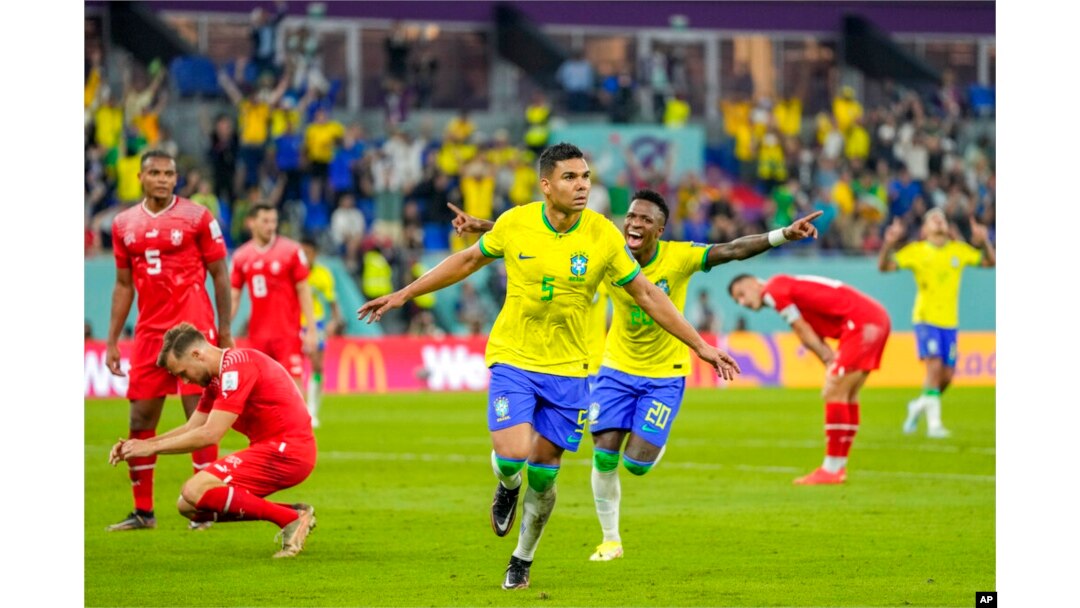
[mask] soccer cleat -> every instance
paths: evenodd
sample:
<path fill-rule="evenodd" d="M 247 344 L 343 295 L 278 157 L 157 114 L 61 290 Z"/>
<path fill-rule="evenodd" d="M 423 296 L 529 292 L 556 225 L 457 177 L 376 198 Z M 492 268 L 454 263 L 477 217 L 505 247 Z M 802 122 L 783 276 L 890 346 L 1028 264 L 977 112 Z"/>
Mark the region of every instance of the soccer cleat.
<path fill-rule="evenodd" d="M 188 529 L 193 531 L 198 530 L 204 530 L 209 529 L 213 525 L 214 521 L 205 521 L 201 522 L 193 521 L 189 521 Z"/>
<path fill-rule="evenodd" d="M 621 541 L 606 541 L 598 545 L 595 551 L 590 557 L 590 561 L 609 561 L 623 557 L 623 549 Z"/>
<path fill-rule="evenodd" d="M 156 528 L 156 519 L 152 512 L 146 513 L 141 513 L 137 511 L 133 511 L 124 519 L 117 523 L 107 527 L 105 531 L 121 531 L 143 529 L 152 529 Z"/>
<path fill-rule="evenodd" d="M 532 561 L 526 561 L 512 555 L 506 570 L 506 575 L 502 587 L 504 589 L 524 589 L 529 587 L 529 571 Z"/>
<path fill-rule="evenodd" d="M 497 536 L 502 537 L 508 533 L 514 522 L 516 515 L 516 508 L 519 494 L 520 486 L 512 490 L 508 489 L 499 481 L 491 506 L 490 519 L 493 530 Z"/>
<path fill-rule="evenodd" d="M 842 470 L 836 473 L 831 473 L 820 467 L 807 475 L 794 480 L 795 485 L 832 485 L 844 483 L 846 478 L 846 471 Z"/>
<path fill-rule="evenodd" d="M 292 506 L 297 510 L 299 517 L 284 527 L 279 533 L 282 539 L 282 549 L 274 554 L 273 558 L 280 558 L 293 557 L 302 551 L 306 537 L 315 526 L 314 508 L 301 502 Z"/>
<path fill-rule="evenodd" d="M 927 433 L 927 437 L 936 439 L 940 439 L 947 438 L 951 436 L 951 432 L 947 429 L 941 426 L 937 427 L 928 429 Z"/>
<path fill-rule="evenodd" d="M 921 397 L 908 402 L 907 408 L 908 412 L 902 428 L 904 434 L 912 434 L 917 430 L 919 417 L 920 417 L 924 408 L 922 399 Z"/>

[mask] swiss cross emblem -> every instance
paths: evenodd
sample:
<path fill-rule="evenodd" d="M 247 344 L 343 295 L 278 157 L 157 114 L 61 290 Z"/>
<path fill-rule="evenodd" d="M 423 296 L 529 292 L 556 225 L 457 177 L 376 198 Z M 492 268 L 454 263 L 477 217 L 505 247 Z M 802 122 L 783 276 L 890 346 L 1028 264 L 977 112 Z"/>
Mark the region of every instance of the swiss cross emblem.
<path fill-rule="evenodd" d="M 182 242 L 183 238 L 183 234 L 182 230 L 178 229 L 172 229 L 170 234 L 171 238 L 171 243 L 175 246 L 179 246 Z"/>
<path fill-rule="evenodd" d="M 279 274 L 281 266 L 279 262 L 276 260 L 270 263 L 270 272 L 273 274 Z"/>

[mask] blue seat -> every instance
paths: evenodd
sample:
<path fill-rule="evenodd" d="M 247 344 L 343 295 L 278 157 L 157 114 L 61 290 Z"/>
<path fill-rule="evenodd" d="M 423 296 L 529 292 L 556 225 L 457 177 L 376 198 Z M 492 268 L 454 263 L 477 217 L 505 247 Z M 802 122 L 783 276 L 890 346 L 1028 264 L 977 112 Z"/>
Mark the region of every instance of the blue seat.
<path fill-rule="evenodd" d="M 217 81 L 217 70 L 214 64 L 210 59 L 200 56 L 182 56 L 174 59 L 170 64 L 170 75 L 182 97 L 201 96 L 217 96 L 222 93 Z"/>
<path fill-rule="evenodd" d="M 995 114 L 996 100 L 995 88 L 978 85 L 971 85 L 968 90 L 968 101 L 972 111 L 977 116 L 991 116 Z"/>
<path fill-rule="evenodd" d="M 327 204 L 319 202 L 314 203 L 305 203 L 304 231 L 308 233 L 318 233 L 324 231 L 329 227 L 330 221 L 330 212 Z"/>
<path fill-rule="evenodd" d="M 450 246 L 449 239 L 451 228 L 444 224 L 436 222 L 429 222 L 424 224 L 423 230 L 424 234 L 423 243 L 425 251 L 444 251 L 449 250 Z"/>

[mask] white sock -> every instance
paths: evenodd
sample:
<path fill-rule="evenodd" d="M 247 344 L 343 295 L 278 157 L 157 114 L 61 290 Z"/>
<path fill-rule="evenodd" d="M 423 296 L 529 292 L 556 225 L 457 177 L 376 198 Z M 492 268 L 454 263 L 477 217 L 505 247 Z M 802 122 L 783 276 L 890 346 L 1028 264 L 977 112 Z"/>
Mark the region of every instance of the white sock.
<path fill-rule="evenodd" d="M 491 451 L 491 463 L 493 471 L 504 487 L 510 490 L 513 490 L 520 487 L 522 482 L 522 476 L 520 471 L 513 476 L 508 477 L 503 474 L 498 465 L 497 456 L 494 450 Z"/>
<path fill-rule="evenodd" d="M 554 485 L 545 492 L 539 493 L 530 487 L 526 489 L 523 503 L 518 543 L 513 555 L 523 560 L 531 562 L 544 528 L 554 508 L 556 500 L 556 489 Z"/>
<path fill-rule="evenodd" d="M 313 378 L 310 378 L 308 384 L 308 392 L 307 405 L 309 413 L 312 418 L 317 418 L 319 407 L 319 403 L 320 383 Z"/>
<path fill-rule="evenodd" d="M 617 468 L 608 472 L 602 472 L 593 466 L 591 479 L 593 494 L 597 514 L 603 533 L 603 541 L 622 541 L 619 532 L 619 509 L 621 497 L 621 486 Z"/>
<path fill-rule="evenodd" d="M 941 413 L 941 401 L 940 396 L 934 395 L 924 395 L 923 400 L 927 418 L 927 425 L 929 429 L 937 429 L 942 428 Z"/>
<path fill-rule="evenodd" d="M 826 456 L 822 466 L 828 473 L 837 473 L 846 467 L 847 457 L 842 457 Z"/>

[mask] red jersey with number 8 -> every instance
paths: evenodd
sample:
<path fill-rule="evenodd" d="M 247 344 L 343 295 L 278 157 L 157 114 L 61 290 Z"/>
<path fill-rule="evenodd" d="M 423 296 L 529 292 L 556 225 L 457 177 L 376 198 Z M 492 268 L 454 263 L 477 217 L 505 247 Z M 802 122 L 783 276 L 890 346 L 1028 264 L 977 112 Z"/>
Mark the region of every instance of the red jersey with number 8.
<path fill-rule="evenodd" d="M 146 331 L 163 333 L 181 321 L 190 322 L 201 328 L 213 328 L 214 312 L 206 286 L 207 265 L 225 258 L 227 254 L 220 226 L 207 209 L 181 197 L 175 196 L 169 206 L 157 213 L 151 213 L 143 203 L 119 213 L 113 221 L 112 232 L 115 262 L 118 269 L 131 269 L 133 283 L 137 296 L 137 311 L 136 334 Z"/>
<path fill-rule="evenodd" d="M 237 249 L 233 257 L 231 275 L 231 286 L 235 289 L 241 289 L 246 283 L 251 304 L 251 312 L 247 336 L 253 340 L 271 340 L 285 336 L 299 337 L 301 312 L 296 284 L 306 279 L 310 271 L 302 249 L 298 243 L 286 237 L 276 236 L 266 247 L 259 247 L 251 240 Z"/>

